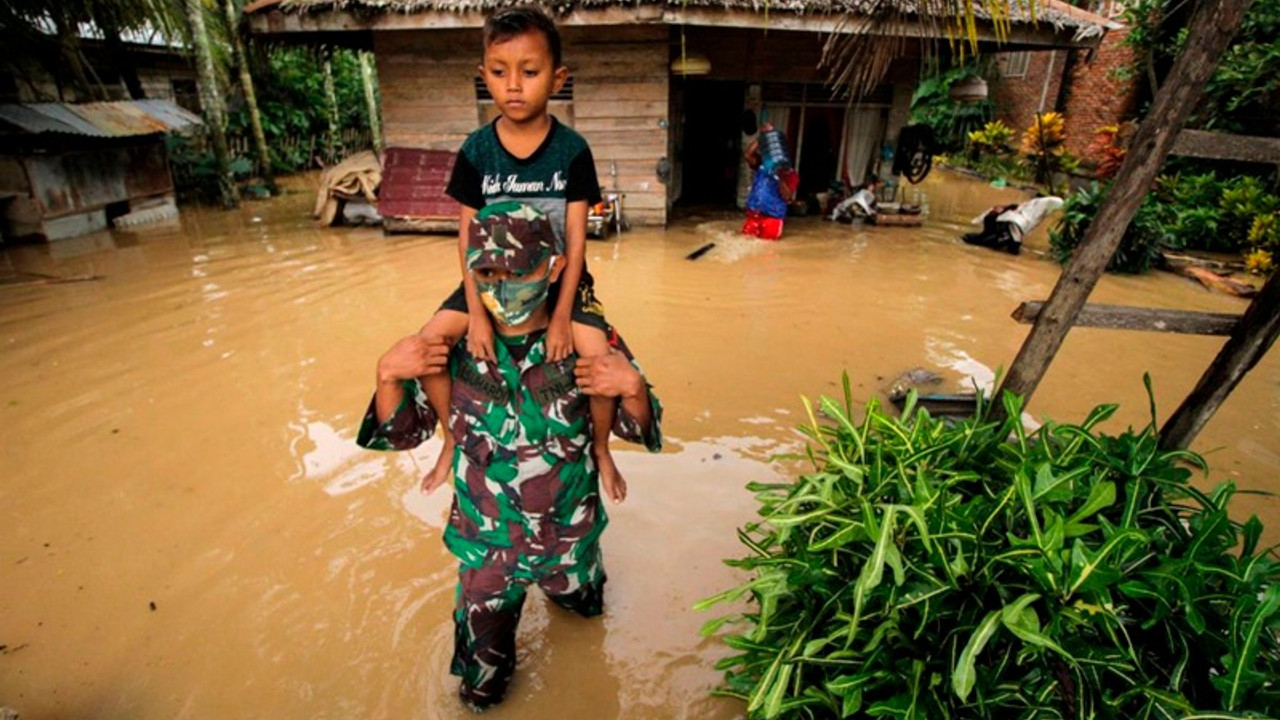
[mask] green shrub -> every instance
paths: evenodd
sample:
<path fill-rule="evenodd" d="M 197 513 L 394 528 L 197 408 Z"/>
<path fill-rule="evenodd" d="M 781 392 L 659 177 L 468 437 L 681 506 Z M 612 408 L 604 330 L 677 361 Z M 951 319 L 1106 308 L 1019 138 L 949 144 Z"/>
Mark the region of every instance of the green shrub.
<path fill-rule="evenodd" d="M 1261 181 L 1251 176 L 1241 176 L 1225 184 L 1220 197 L 1220 205 L 1224 220 L 1224 234 L 1232 241 L 1235 248 L 1241 248 L 1247 245 L 1256 245 L 1250 238 L 1256 218 L 1280 211 L 1280 199 L 1273 194 L 1269 193 Z"/>
<path fill-rule="evenodd" d="M 971 153 L 977 156 L 1006 154 L 1012 151 L 1010 145 L 1016 135 L 1015 130 L 998 119 L 985 124 L 982 129 L 969 132 L 967 136 Z"/>
<path fill-rule="evenodd" d="M 1167 175 L 1159 177 L 1152 192 L 1145 196 L 1108 269 L 1114 272 L 1140 273 L 1161 264 L 1161 248 L 1243 253 L 1268 247 L 1268 216 L 1280 210 L 1280 199 L 1270 193 L 1259 179 L 1246 175 L 1224 181 L 1211 173 L 1186 175 Z M 1099 208 L 1107 187 L 1094 184 L 1068 197 L 1063 217 L 1050 234 L 1051 250 L 1059 262 L 1065 262 L 1082 239 Z M 1263 229 L 1254 230 L 1260 221 Z"/>
<path fill-rule="evenodd" d="M 1172 243 L 1159 216 L 1159 208 L 1152 194 L 1147 194 L 1106 269 L 1111 272 L 1137 274 L 1158 266 L 1163 262 L 1161 248 Z M 1087 187 L 1067 196 L 1061 219 L 1049 232 L 1051 254 L 1062 264 L 1067 262 L 1083 239 L 1101 205 L 1109 186 L 1093 182 Z"/>
<path fill-rule="evenodd" d="M 1159 451 L 1154 426 L 1109 437 L 1094 430 L 1117 408 L 1100 406 L 1079 425 L 1049 423 L 1030 435 L 1021 428 L 1021 401 L 1006 396 L 1007 421 L 988 420 L 983 407 L 973 419 L 948 423 L 906 406 L 899 420 L 869 404 L 864 422 L 855 425 L 847 376 L 843 403 L 821 398 L 822 425 L 810 407 L 809 452 L 813 470 L 789 484 L 753 484 L 763 517 L 738 532 L 749 556 L 728 563 L 750 574 L 745 583 L 698 605 L 747 600 L 747 611 L 708 623 L 703 633 L 721 632 L 734 653 L 717 664 L 728 673 L 720 693 L 743 699 L 751 718 L 895 717 L 900 718 L 1221 718 L 1280 713 L 1280 557 L 1258 547 L 1263 528 L 1255 517 L 1240 525 L 1229 518 L 1230 483 L 1205 494 L 1190 485 L 1187 464 L 1204 469 L 1203 459 L 1192 453 Z"/>
<path fill-rule="evenodd" d="M 213 203 L 218 201 L 220 191 L 218 186 L 216 158 L 211 150 L 204 148 L 208 144 L 202 136 L 191 137 L 177 134 L 167 134 L 165 139 L 170 167 L 173 173 L 175 190 L 180 200 Z M 243 156 L 231 158 L 230 164 L 233 180 L 239 182 L 251 177 L 254 169 L 252 162 Z"/>

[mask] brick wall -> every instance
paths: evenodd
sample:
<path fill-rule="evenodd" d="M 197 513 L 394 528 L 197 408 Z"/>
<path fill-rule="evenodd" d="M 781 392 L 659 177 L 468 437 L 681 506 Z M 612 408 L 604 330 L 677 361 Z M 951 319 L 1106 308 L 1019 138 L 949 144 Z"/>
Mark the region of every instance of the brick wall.
<path fill-rule="evenodd" d="M 1133 51 L 1122 44 L 1128 29 L 1110 30 L 1098 48 L 1091 54 L 1084 50 L 1031 52 L 1025 75 L 1018 77 L 998 77 L 992 84 L 991 95 L 996 104 L 996 117 L 1016 129 L 1019 138 L 1032 123 L 1043 96 L 1045 110 L 1054 110 L 1059 100 L 1062 75 L 1068 64 L 1068 51 L 1075 54 L 1063 112 L 1066 116 L 1067 146 L 1070 153 L 1085 161 L 1096 161 L 1086 153 L 1097 128 L 1118 123 L 1132 116 L 1136 101 L 1135 80 L 1116 78 L 1116 70 L 1132 65 Z M 1010 53 L 1001 58 L 1001 67 L 1006 68 Z M 1046 74 L 1049 74 L 1048 89 L 1045 93 Z"/>
<path fill-rule="evenodd" d="M 1128 33 L 1127 28 L 1109 32 L 1091 58 L 1081 56 L 1075 65 L 1065 109 L 1068 127 L 1068 150 L 1077 157 L 1089 161 L 1097 161 L 1086 154 L 1087 147 L 1093 142 L 1096 128 L 1116 124 L 1133 116 L 1136 103 L 1136 78 L 1123 79 L 1116 77 L 1117 71 L 1133 65 L 1133 51 L 1121 43 Z"/>
<path fill-rule="evenodd" d="M 1017 132 L 1016 143 L 1020 143 L 1022 133 L 1034 123 L 1036 113 L 1040 107 L 1041 98 L 1045 97 L 1045 108 L 1051 111 L 1058 96 L 1063 70 L 1066 64 L 1067 50 L 1048 51 L 1029 51 L 1025 74 L 1018 77 L 1001 75 L 991 82 L 990 96 L 996 105 L 995 116 Z M 1008 67 L 1015 53 L 1009 53 L 1000 58 L 1001 69 Z M 1049 75 L 1047 91 L 1045 87 L 1047 74 Z"/>

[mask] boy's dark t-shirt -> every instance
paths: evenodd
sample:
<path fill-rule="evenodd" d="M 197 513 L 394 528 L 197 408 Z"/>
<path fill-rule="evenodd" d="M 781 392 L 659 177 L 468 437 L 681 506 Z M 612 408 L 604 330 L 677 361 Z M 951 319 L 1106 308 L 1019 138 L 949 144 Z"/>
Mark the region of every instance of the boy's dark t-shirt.
<path fill-rule="evenodd" d="M 471 133 L 460 148 L 446 193 L 466 206 L 479 210 L 488 204 L 511 200 L 536 206 L 550 217 L 558 242 L 557 254 L 564 255 L 566 207 L 569 202 L 584 201 L 591 205 L 601 201 L 598 177 L 590 149 L 585 139 L 552 116 L 550 129 L 542 144 L 528 158 L 518 159 L 502 145 L 497 134 L 495 121 Z"/>

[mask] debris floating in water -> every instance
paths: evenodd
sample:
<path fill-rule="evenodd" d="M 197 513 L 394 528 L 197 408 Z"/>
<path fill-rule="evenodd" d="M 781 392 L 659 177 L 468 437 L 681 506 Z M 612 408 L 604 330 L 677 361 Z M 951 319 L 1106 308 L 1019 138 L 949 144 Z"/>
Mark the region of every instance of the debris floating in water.
<path fill-rule="evenodd" d="M 12 276 L 0 278 L 0 286 L 21 286 L 51 284 L 59 284 L 101 280 L 104 276 L 93 274 L 62 276 L 31 272 L 19 272 Z"/>
<path fill-rule="evenodd" d="M 704 245 L 686 255 L 686 259 L 691 260 L 695 260 L 699 258 L 707 252 L 716 246 L 716 243 L 712 242 Z"/>

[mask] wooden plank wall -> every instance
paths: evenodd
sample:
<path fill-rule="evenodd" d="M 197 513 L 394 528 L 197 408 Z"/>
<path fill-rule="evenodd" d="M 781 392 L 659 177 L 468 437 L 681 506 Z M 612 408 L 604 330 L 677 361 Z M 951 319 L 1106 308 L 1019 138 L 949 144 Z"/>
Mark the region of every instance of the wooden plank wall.
<path fill-rule="evenodd" d="M 480 29 L 457 30 L 374 32 L 374 46 L 382 104 L 383 131 L 386 145 L 418 148 L 457 150 L 470 132 L 476 129 L 480 122 L 473 81 L 481 58 Z"/>
<path fill-rule="evenodd" d="M 659 123 L 668 119 L 668 30 L 663 26 L 564 28 L 564 60 L 574 79 L 573 107 L 557 114 L 584 136 L 592 148 L 602 186 L 612 190 L 611 166 L 616 167 L 618 187 L 627 194 L 623 205 L 628 222 L 638 225 L 663 225 L 666 221 L 666 187 L 657 179 L 656 166 L 667 151 L 667 132 Z M 480 125 L 483 108 L 478 107 L 473 83 L 480 58 L 480 29 L 379 32 L 373 34 L 381 92 L 384 133 L 387 145 L 456 150 L 470 132 Z"/>
<path fill-rule="evenodd" d="M 669 61 L 668 50 L 668 30 L 665 25 L 608 27 L 565 28 L 565 61 L 574 79 L 574 127 L 586 138 L 592 149 L 602 186 L 612 190 L 611 163 L 616 167 L 618 187 L 625 193 L 624 208 L 627 221 L 637 225 L 665 225 L 667 217 L 667 187 L 658 179 L 657 165 L 667 152 L 668 90 Z"/>

